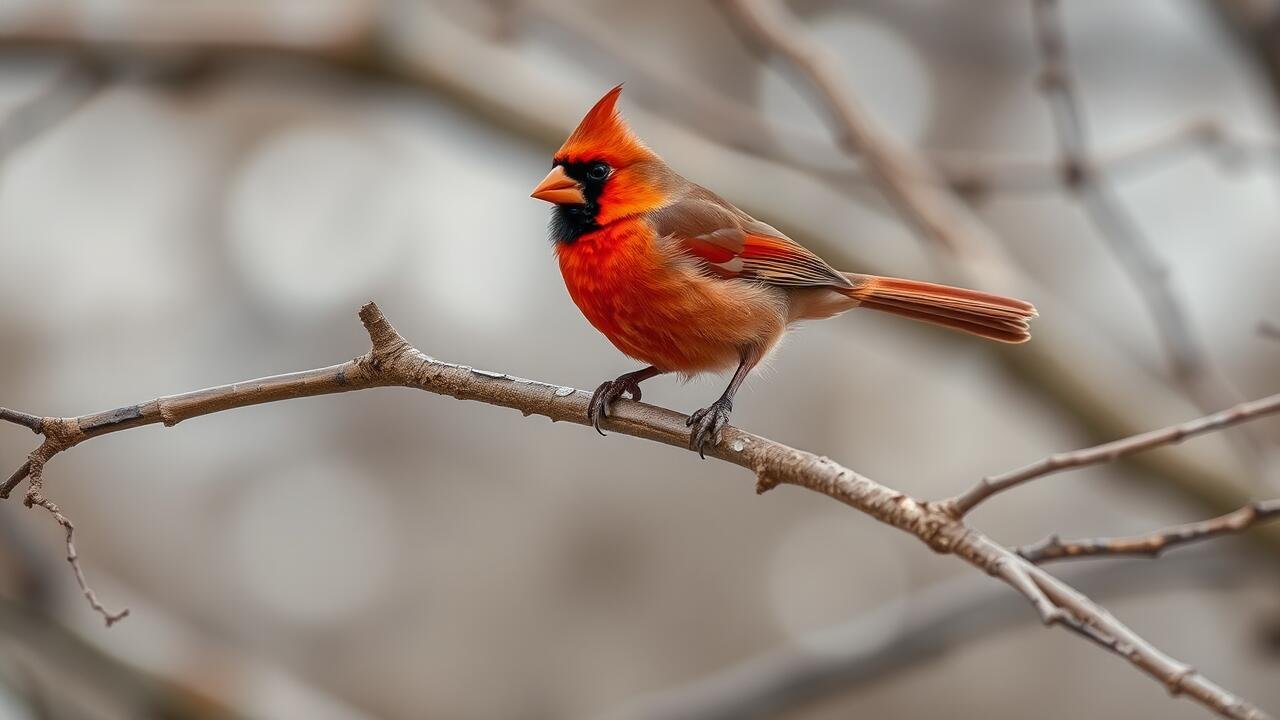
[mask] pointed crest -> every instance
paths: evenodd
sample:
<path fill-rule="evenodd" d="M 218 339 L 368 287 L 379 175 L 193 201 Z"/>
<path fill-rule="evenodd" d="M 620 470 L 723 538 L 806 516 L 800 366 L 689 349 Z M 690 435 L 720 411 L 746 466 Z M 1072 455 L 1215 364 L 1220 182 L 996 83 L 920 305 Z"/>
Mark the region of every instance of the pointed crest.
<path fill-rule="evenodd" d="M 573 162 L 603 159 L 613 165 L 623 165 L 654 155 L 633 132 L 615 109 L 623 86 L 619 84 L 604 95 L 587 113 L 577 127 L 555 155 L 557 159 Z"/>

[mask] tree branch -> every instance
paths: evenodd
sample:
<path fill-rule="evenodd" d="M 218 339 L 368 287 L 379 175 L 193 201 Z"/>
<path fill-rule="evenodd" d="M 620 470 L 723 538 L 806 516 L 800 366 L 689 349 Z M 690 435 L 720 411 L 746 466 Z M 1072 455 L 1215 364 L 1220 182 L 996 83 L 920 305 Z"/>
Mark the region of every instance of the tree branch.
<path fill-rule="evenodd" d="M 1204 410 L 1241 400 L 1242 396 L 1217 370 L 1205 343 L 1195 330 L 1181 302 L 1172 289 L 1169 268 L 1122 202 L 1104 174 L 1089 161 L 1090 153 L 1088 127 L 1072 75 L 1058 0 L 1031 0 L 1036 43 L 1041 59 L 1040 88 L 1050 107 L 1059 148 L 1064 179 L 1079 201 L 1087 216 L 1107 243 L 1132 284 L 1141 294 L 1157 328 L 1172 366 L 1172 374 Z"/>
<path fill-rule="evenodd" d="M 573 48 L 590 48 L 619 66 L 624 74 L 642 82 L 631 88 L 639 102 L 677 115 L 681 122 L 715 142 L 806 173 L 828 179 L 840 190 L 860 189 L 873 182 L 865 167 L 841 168 L 814 159 L 829 156 L 830 144 L 818 136 L 770 121 L 759 108 L 690 78 L 687 74 L 655 62 L 649 54 L 637 51 L 609 23 L 598 21 L 588 13 L 548 0 L 504 1 L 492 4 L 501 17 L 494 24 L 507 29 L 522 20 L 541 20 L 571 37 Z M 1280 149 L 1273 141 L 1249 141 L 1228 131 L 1217 120 L 1202 118 L 1172 126 L 1133 143 L 1096 154 L 1087 164 L 1098 171 L 1121 175 L 1148 171 L 1196 153 L 1205 153 L 1225 168 L 1276 162 Z M 1061 161 L 956 152 L 935 152 L 929 157 L 952 190 L 970 199 L 990 194 L 1029 194 L 1055 192 L 1071 186 Z"/>
<path fill-rule="evenodd" d="M 1105 646 L 1179 695 L 1183 693 L 1225 717 L 1255 720 L 1269 716 L 1155 648 L 1079 592 L 964 523 L 945 503 L 922 501 L 867 478 L 832 461 L 729 426 L 707 455 L 752 470 L 760 494 L 780 484 L 792 484 L 831 497 L 893 527 L 912 534 L 938 553 L 951 554 L 1000 579 L 1026 596 L 1046 624 L 1060 624 Z M 44 442 L 29 456 L 30 482 L 25 501 L 28 506 L 40 505 L 59 517 L 60 513 L 42 495 L 44 467 L 58 454 L 94 437 L 153 424 L 172 426 L 187 419 L 251 405 L 380 387 L 405 387 L 519 410 L 524 414 L 587 425 L 588 392 L 436 360 L 411 346 L 390 324 L 376 305 L 369 303 L 359 313 L 373 346 L 368 353 L 339 365 L 174 395 L 101 413 L 71 418 L 44 417 L 40 422 Z M 687 448 L 688 431 L 683 414 L 634 401 L 620 401 L 604 426 L 621 434 Z M 8 412 L 5 417 L 28 418 L 27 414 Z M 95 600 L 86 584 L 86 595 Z"/>
<path fill-rule="evenodd" d="M 867 171 L 889 201 L 922 236 L 954 253 L 971 253 L 977 249 L 973 239 L 966 236 L 964 223 L 956 218 L 964 209 L 945 193 L 946 182 L 918 155 L 896 142 L 873 123 L 857 99 L 845 86 L 832 57 L 819 46 L 809 42 L 794 26 L 795 20 L 774 3 L 754 0 L 721 0 L 721 6 L 752 47 L 760 47 L 787 60 L 813 85 L 829 113 L 836 142 L 843 150 L 863 160 Z"/>
<path fill-rule="evenodd" d="M 219 7 L 220 21 L 210 24 L 203 13 L 174 11 L 135 22 L 133 11 L 123 5 L 109 35 L 86 34 L 72 6 L 42 5 L 39 15 L 0 28 L 0 50 L 37 49 L 144 65 L 246 58 L 259 63 L 281 58 L 304 61 L 321 68 L 400 84 L 411 90 L 445 97 L 461 108 L 524 140 L 555 147 L 577 117 L 570 108 L 594 98 L 582 97 L 580 83 L 532 68 L 524 57 L 490 38 L 457 25 L 434 4 L 362 4 L 369 16 L 353 18 L 345 27 L 304 36 L 282 35 L 258 5 L 240 9 Z M 991 290 L 1026 291 L 1055 322 L 1042 328 L 1034 343 L 999 355 L 1012 374 L 1058 404 L 1096 438 L 1123 436 L 1165 423 L 1185 412 L 1180 401 L 1168 396 L 1166 386 L 1124 354 L 1097 340 L 1095 327 L 1022 273 L 962 203 L 947 201 L 947 182 L 939 177 L 928 192 L 941 194 L 953 211 L 953 232 L 975 251 L 958 256 L 934 244 L 942 268 L 958 280 Z M 1135 456 L 1135 462 L 1161 479 L 1160 490 L 1184 492 L 1212 513 L 1228 512 L 1249 500 L 1249 491 L 1232 470 L 1197 453 L 1177 452 Z M 820 217 L 796 211 L 793 205 L 750 192 L 745 207 L 841 265 L 884 274 L 901 273 L 903 268 L 888 268 L 839 239 L 838 229 Z M 730 152 L 699 168 L 709 186 L 743 189 L 741 166 Z M 1253 534 L 1273 550 L 1280 546 L 1280 531 Z M 792 177 L 785 166 L 772 166 L 781 177 Z M 718 148 L 699 144 L 699 152 L 716 153 Z M 1043 161 L 1031 159 L 1029 167 L 1038 168 Z M 1049 162 L 1044 170 L 1060 177 Z M 825 183 L 839 193 L 838 183 Z"/>
<path fill-rule="evenodd" d="M 811 83 L 849 153 L 864 159 L 880 185 L 909 223 L 916 227 L 960 280 L 981 287 L 1031 288 L 1031 284 L 987 229 L 961 202 L 947 194 L 934 169 L 914 150 L 899 143 L 875 126 L 854 95 L 843 86 L 835 57 L 811 39 L 780 6 L 767 0 L 721 0 L 720 5 L 749 42 L 785 58 L 796 72 Z M 1110 426 L 1112 435 L 1130 435 L 1144 426 L 1113 422 L 1116 417 L 1130 415 L 1134 407 L 1146 405 L 1157 391 L 1131 395 L 1134 388 L 1149 381 L 1139 372 L 1126 372 L 1122 383 L 1114 383 L 1113 365 L 1105 372 L 1089 372 L 1081 369 L 1088 365 L 1099 371 L 1097 359 L 1079 352 L 1080 345 L 1094 329 L 1081 326 L 1068 307 L 1054 304 L 1055 324 L 1046 327 L 1036 341 L 1003 356 L 1023 374 L 1035 378 L 1069 409 L 1090 415 L 1095 430 Z M 1193 481 L 1178 472 L 1169 476 L 1220 513 L 1240 506 L 1247 497 L 1238 484 L 1212 470 L 1212 481 L 1203 475 Z M 1040 286 L 1035 300 L 1046 309 L 1052 300 Z M 1152 466 L 1165 465 L 1158 456 L 1145 462 Z M 1115 403 L 1120 394 L 1134 399 L 1129 403 Z"/>
<path fill-rule="evenodd" d="M 74 59 L 47 87 L 20 104 L 6 115 L 0 128 L 0 163 L 6 160 L 41 134 L 55 128 L 62 121 L 68 118 L 92 99 L 106 86 L 108 78 L 106 71 L 99 64 L 82 59 Z"/>
<path fill-rule="evenodd" d="M 1179 443 L 1186 439 L 1280 412 L 1280 393 L 1263 398 L 1242 403 L 1225 410 L 1182 423 L 1079 450 L 1054 454 L 1020 468 L 984 478 L 967 491 L 949 501 L 957 514 L 962 517 L 979 504 L 994 495 L 1032 480 L 1062 471 L 1110 462 L 1140 452 L 1163 446 Z"/>
<path fill-rule="evenodd" d="M 1029 618 L 1021 598 L 982 576 L 967 573 L 914 591 L 841 624 L 810 633 L 797 644 L 803 649 L 783 648 L 752 657 L 692 682 L 634 698 L 605 717 L 609 720 L 758 720 L 781 717 L 831 696 L 854 693 L 955 648 L 968 646 L 1002 631 L 1023 625 Z M 1224 588 L 1254 575 L 1247 562 L 1239 558 L 1190 554 L 1150 564 L 1098 564 L 1065 568 L 1070 584 L 1099 599 L 1155 595 L 1169 590 L 1196 587 Z M 885 627 L 897 628 L 889 637 L 885 636 Z"/>
<path fill-rule="evenodd" d="M 1242 532 L 1260 523 L 1280 517 L 1280 499 L 1257 502 L 1212 519 L 1169 527 L 1143 535 L 1062 540 L 1055 533 L 1036 543 L 1018 549 L 1017 554 L 1036 564 L 1057 560 L 1105 556 L 1134 556 L 1156 558 L 1167 549 L 1224 535 Z"/>
<path fill-rule="evenodd" d="M 1095 152 L 1089 157 L 1077 160 L 1089 176 L 1129 177 L 1154 171 L 1196 154 L 1203 154 L 1227 171 L 1253 166 L 1276 165 L 1280 159 L 1280 145 L 1270 140 L 1252 140 L 1239 136 L 1214 119 L 1205 117 L 1175 124 L 1129 144 Z M 986 194 L 1039 194 L 1072 189 L 1073 169 L 1061 159 L 1047 161 L 1039 158 L 1009 158 L 988 154 L 970 155 L 960 152 L 932 153 L 931 158 L 954 190 L 967 197 L 980 197 Z"/>

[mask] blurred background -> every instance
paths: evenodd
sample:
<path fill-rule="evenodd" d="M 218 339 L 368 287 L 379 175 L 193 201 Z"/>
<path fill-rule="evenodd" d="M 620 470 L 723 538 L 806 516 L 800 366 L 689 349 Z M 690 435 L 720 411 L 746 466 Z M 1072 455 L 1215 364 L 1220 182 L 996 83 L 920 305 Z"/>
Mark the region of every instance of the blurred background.
<path fill-rule="evenodd" d="M 998 583 L 822 496 L 787 487 L 757 498 L 749 474 L 691 453 L 423 393 L 380 390 L 262 406 L 114 435 L 57 458 L 47 473 L 48 492 L 75 521 L 84 568 L 106 605 L 134 613 L 109 631 L 82 601 L 51 518 L 14 500 L 0 505 L 0 718 L 430 718 L 987 717 L 1204 717 L 1203 711 L 1069 633 L 1044 631 L 1025 602 Z M 587 389 L 634 367 L 584 321 L 565 293 L 545 235 L 548 207 L 528 197 L 562 139 L 603 91 L 625 80 L 622 108 L 637 132 L 677 168 L 814 248 L 841 268 L 951 281 L 967 265 L 917 237 L 853 159 L 840 152 L 812 88 L 786 66 L 763 57 L 715 2 L 516 0 L 0 0 L 0 404 L 42 415 L 78 415 L 210 385 L 341 362 L 367 349 L 355 310 L 375 298 L 408 339 L 438 358 Z M 735 425 L 822 454 L 918 497 L 950 496 L 980 477 L 1051 453 L 1159 426 L 1277 390 L 1280 344 L 1258 328 L 1280 318 L 1278 3 L 1223 0 L 1062 2 L 1061 17 L 1090 141 L 1088 158 L 1122 227 L 1090 212 L 1088 189 L 1069 186 L 1045 97 L 1029 1 L 953 3 L 930 0 L 803 1 L 786 5 L 830 53 L 871 118 L 953 180 L 947 190 L 998 252 L 977 262 L 985 290 L 1026 296 L 1042 309 L 1030 346 L 998 349 L 916 324 L 854 314 L 798 332 L 738 398 Z M 1154 643 L 1263 707 L 1280 708 L 1280 535 L 1259 531 L 1145 560 L 1102 560 L 1055 567 Z M 1274 421 L 1124 463 L 1047 479 L 983 506 L 973 523 L 1002 542 L 1144 531 L 1222 513 L 1248 499 L 1280 496 Z M 1196 349 L 1172 358 L 1142 286 L 1113 249 L 1136 238 L 1158 257 Z M 648 383 L 645 400 L 688 412 L 718 396 L 722 380 Z M 11 425 L 0 431 L 5 474 L 33 448 L 33 437 Z"/>

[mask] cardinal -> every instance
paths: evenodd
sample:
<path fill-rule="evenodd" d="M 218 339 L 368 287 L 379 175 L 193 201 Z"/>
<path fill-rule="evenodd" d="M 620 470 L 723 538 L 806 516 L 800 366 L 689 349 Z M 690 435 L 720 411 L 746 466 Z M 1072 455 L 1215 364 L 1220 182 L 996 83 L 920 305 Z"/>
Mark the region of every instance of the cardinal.
<path fill-rule="evenodd" d="M 865 308 L 938 325 L 999 342 L 1022 343 L 1030 338 L 1028 322 L 1038 314 L 1032 305 L 1017 299 L 926 282 L 839 271 L 779 230 L 750 216 L 713 192 L 682 177 L 633 133 L 616 110 L 621 84 L 596 102 L 555 155 L 551 171 L 536 187 L 531 197 L 554 204 L 549 232 L 568 293 L 587 320 L 622 352 L 646 366 L 600 384 L 589 403 L 588 419 L 598 432 L 613 403 L 625 395 L 641 400 L 640 382 L 671 372 L 685 377 L 734 370 L 727 387 L 717 401 L 689 416 L 690 446 L 702 456 L 708 440 L 716 443 L 729 418 L 735 395 L 748 375 L 777 344 L 789 327 L 800 321 L 827 318 L 855 308 Z"/>

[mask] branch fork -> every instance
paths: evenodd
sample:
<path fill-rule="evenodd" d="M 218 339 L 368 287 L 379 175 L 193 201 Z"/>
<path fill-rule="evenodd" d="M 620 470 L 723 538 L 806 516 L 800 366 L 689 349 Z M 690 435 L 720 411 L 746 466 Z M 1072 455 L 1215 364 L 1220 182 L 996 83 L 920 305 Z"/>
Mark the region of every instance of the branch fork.
<path fill-rule="evenodd" d="M 380 387 L 406 387 L 507 408 L 586 426 L 590 395 L 576 389 L 436 360 L 413 347 L 392 326 L 372 302 L 361 309 L 360 318 L 372 344 L 368 353 L 337 365 L 174 395 L 100 413 L 70 418 L 42 417 L 0 409 L 0 419 L 38 432 L 45 438 L 3 490 L 10 493 L 24 479 L 30 480 L 24 503 L 46 509 L 65 531 L 68 560 L 90 605 L 110 626 L 128 614 L 106 610 L 85 579 L 74 544 L 74 524 L 43 493 L 43 472 L 49 461 L 59 453 L 98 436 L 151 424 L 175 425 L 187 419 L 251 405 Z M 1046 625 L 1060 625 L 1117 654 L 1176 693 L 1184 693 L 1224 717 L 1258 720 L 1270 717 L 1154 647 L 1084 595 L 966 523 L 963 516 L 975 504 L 955 498 L 925 501 L 881 484 L 831 460 L 729 426 L 706 454 L 754 472 L 757 492 L 765 492 L 781 484 L 795 485 L 830 497 L 916 537 L 937 553 L 952 555 L 1001 580 L 1026 597 Z M 1102 446 L 1073 454 L 1071 461 L 1052 463 L 1058 469 L 1099 462 L 1280 409 L 1280 395 L 1196 421 L 1121 442 L 1122 452 Z M 688 449 L 686 415 L 639 402 L 621 399 L 603 425 L 614 432 Z M 1219 524 L 1235 530 L 1263 517 L 1255 508 L 1249 518 L 1220 519 Z M 1025 475 L 1019 483 L 1046 473 L 1013 472 Z M 1213 535 L 1203 531 L 1191 539 Z"/>

